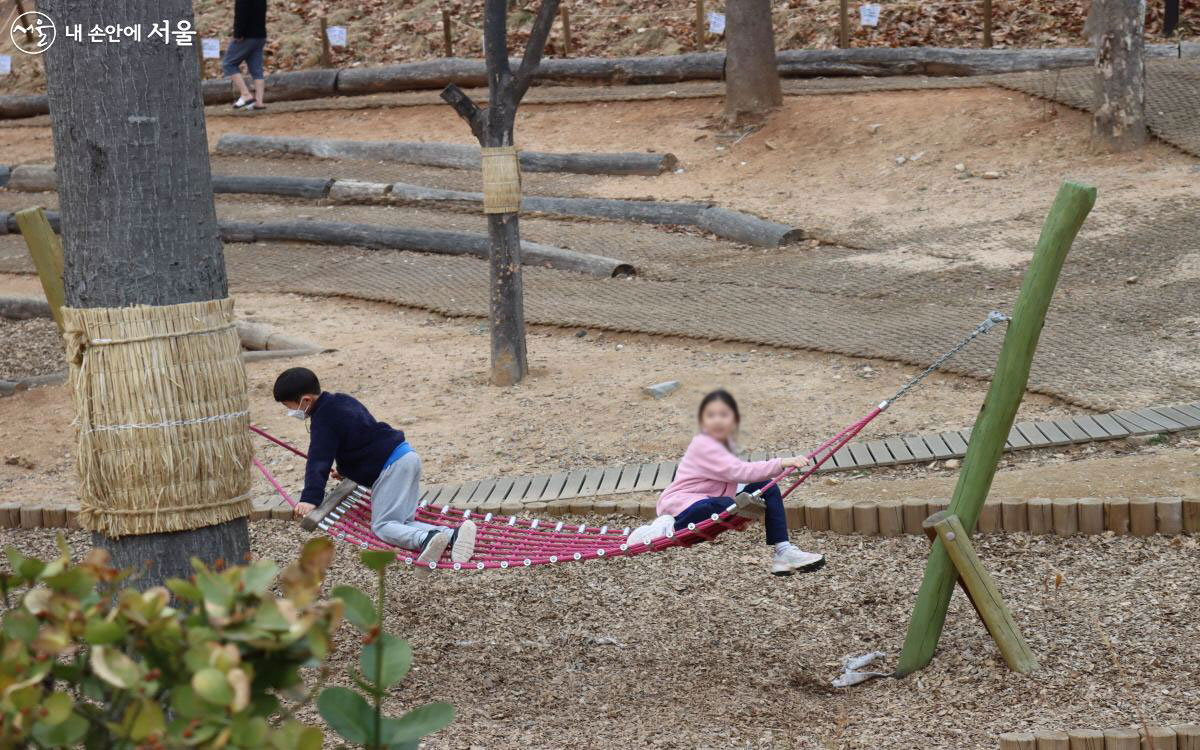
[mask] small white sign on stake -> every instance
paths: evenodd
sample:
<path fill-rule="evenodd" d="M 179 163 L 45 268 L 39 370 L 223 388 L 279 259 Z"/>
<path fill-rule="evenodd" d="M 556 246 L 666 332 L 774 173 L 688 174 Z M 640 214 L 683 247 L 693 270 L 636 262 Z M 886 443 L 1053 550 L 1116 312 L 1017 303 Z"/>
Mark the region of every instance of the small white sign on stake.
<path fill-rule="evenodd" d="M 345 47 L 347 44 L 347 29 L 343 26 L 331 26 L 327 28 L 327 35 L 331 46 L 340 47 Z"/>
<path fill-rule="evenodd" d="M 202 54 L 204 59 L 218 59 L 220 56 L 220 43 L 218 38 L 202 38 Z"/>
<path fill-rule="evenodd" d="M 716 34 L 723 34 L 725 30 L 725 14 L 711 11 L 707 13 L 708 27 L 709 32 Z"/>
<path fill-rule="evenodd" d="M 860 24 L 864 27 L 877 27 L 879 21 L 881 10 L 881 5 L 873 3 L 865 3 L 860 5 Z"/>
<path fill-rule="evenodd" d="M 11 73 L 11 67 L 12 59 L 10 55 L 4 54 L 0 54 L 0 75 L 7 75 Z"/>

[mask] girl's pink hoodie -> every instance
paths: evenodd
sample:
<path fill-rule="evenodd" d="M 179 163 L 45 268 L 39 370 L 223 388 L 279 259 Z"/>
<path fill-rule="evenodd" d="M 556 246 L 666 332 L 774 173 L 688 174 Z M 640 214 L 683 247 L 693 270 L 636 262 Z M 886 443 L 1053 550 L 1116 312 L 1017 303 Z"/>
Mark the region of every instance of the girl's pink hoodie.
<path fill-rule="evenodd" d="M 657 504 L 658 515 L 677 515 L 698 500 L 713 497 L 733 497 L 738 484 L 745 484 L 767 480 L 781 472 L 782 468 L 780 459 L 755 462 L 742 461 L 721 442 L 703 433 L 698 433 L 692 440 L 680 462 L 673 481 L 663 492 Z"/>

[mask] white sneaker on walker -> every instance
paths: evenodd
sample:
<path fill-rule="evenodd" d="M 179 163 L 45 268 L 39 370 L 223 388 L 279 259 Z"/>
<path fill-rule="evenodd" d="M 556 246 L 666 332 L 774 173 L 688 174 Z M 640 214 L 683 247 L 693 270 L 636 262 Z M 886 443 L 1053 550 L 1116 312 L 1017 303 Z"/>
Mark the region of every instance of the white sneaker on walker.
<path fill-rule="evenodd" d="M 771 567 L 771 574 L 778 576 L 786 576 L 798 572 L 813 572 L 823 567 L 826 561 L 823 555 L 803 551 L 789 542 L 782 547 L 777 549 L 774 554 Z"/>
<path fill-rule="evenodd" d="M 638 544 L 644 544 L 666 536 L 674 527 L 675 517 L 665 513 L 649 524 L 641 526 L 630 533 L 627 543 L 631 547 Z"/>
<path fill-rule="evenodd" d="M 472 520 L 466 519 L 454 532 L 450 540 L 451 561 L 455 563 L 463 563 L 469 561 L 474 554 L 477 532 L 477 526 Z"/>

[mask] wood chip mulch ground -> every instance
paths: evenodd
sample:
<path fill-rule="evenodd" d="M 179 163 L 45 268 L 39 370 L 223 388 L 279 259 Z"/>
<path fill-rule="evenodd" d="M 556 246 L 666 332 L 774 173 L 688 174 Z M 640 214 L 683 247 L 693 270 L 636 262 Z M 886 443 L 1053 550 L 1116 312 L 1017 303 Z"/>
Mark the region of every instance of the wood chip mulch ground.
<path fill-rule="evenodd" d="M 712 544 L 632 559 L 490 573 L 416 575 L 405 569 L 391 573 L 388 629 L 412 641 L 415 670 L 396 693 L 394 710 L 445 699 L 459 707 L 456 723 L 427 742 L 428 748 L 522 750 L 569 748 L 993 748 L 1004 731 L 1178 723 L 1200 719 L 1200 540 L 1193 538 L 987 536 L 976 544 L 1041 665 L 1033 676 L 1010 673 L 964 598 L 957 593 L 933 665 L 906 680 L 882 679 L 842 691 L 829 687 L 845 657 L 878 649 L 886 653 L 885 669 L 895 665 L 928 550 L 923 538 L 888 539 L 793 533 L 797 544 L 829 554 L 829 565 L 819 573 L 788 578 L 769 577 L 759 527 Z M 265 522 L 252 525 L 255 553 L 283 562 L 293 555 L 305 537 L 292 523 Z M 331 583 L 371 587 L 353 548 L 341 544 Z M 52 533 L 7 531 L 0 540 L 29 552 L 50 553 Z M 345 630 L 335 661 L 341 675 L 357 658 L 355 638 Z M 77 533 L 70 539 L 78 551 L 86 548 L 87 536 Z"/>
<path fill-rule="evenodd" d="M 66 369 L 62 339 L 54 322 L 48 319 L 13 320 L 0 318 L 0 380 L 14 380 L 25 377 L 48 374 Z"/>

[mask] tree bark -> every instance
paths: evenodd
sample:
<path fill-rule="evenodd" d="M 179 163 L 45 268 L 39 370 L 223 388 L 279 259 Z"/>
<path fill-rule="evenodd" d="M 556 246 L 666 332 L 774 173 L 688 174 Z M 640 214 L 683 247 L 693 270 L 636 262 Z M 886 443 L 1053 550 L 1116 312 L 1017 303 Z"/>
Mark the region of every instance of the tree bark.
<path fill-rule="evenodd" d="M 759 118 L 772 109 L 782 105 L 782 93 L 775 52 L 770 0 L 729 0 L 727 8 L 725 77 L 726 81 L 725 118 L 727 123 L 736 124 L 749 118 Z"/>
<path fill-rule="evenodd" d="M 485 59 L 489 92 L 489 107 L 481 110 L 458 86 L 448 85 L 441 95 L 468 124 L 483 148 L 514 146 L 514 124 L 517 107 L 531 84 L 540 62 L 560 0 L 541 0 L 521 62 L 514 75 L 510 65 L 507 42 L 507 0 L 486 0 L 484 14 Z M 518 213 L 488 213 L 490 249 L 490 310 L 492 383 L 503 386 L 512 385 L 522 380 L 528 372 L 523 305 L 522 268 Z"/>
<path fill-rule="evenodd" d="M 227 297 L 227 279 L 213 200 L 197 57 L 193 48 L 163 43 L 88 44 L 60 38 L 44 55 L 62 214 L 66 300 L 72 307 L 120 307 L 134 305 L 167 305 Z M 153 586 L 169 577 L 191 575 L 190 557 L 240 563 L 250 550 L 245 518 L 197 530 L 110 539 L 95 533 L 94 543 L 109 550 L 117 567 L 140 568 L 151 563 L 136 582 L 141 586 Z M 41 0 L 38 7 L 60 25 L 79 24 L 86 29 L 118 20 L 148 28 L 165 20 L 194 22 L 190 0 Z"/>
<path fill-rule="evenodd" d="M 1111 151 L 1123 151 L 1139 147 L 1146 142 L 1145 103 L 1144 24 L 1146 9 L 1145 0 L 1094 0 L 1085 26 L 1096 53 L 1095 60 L 1093 123 L 1093 141 L 1099 149 Z"/>

